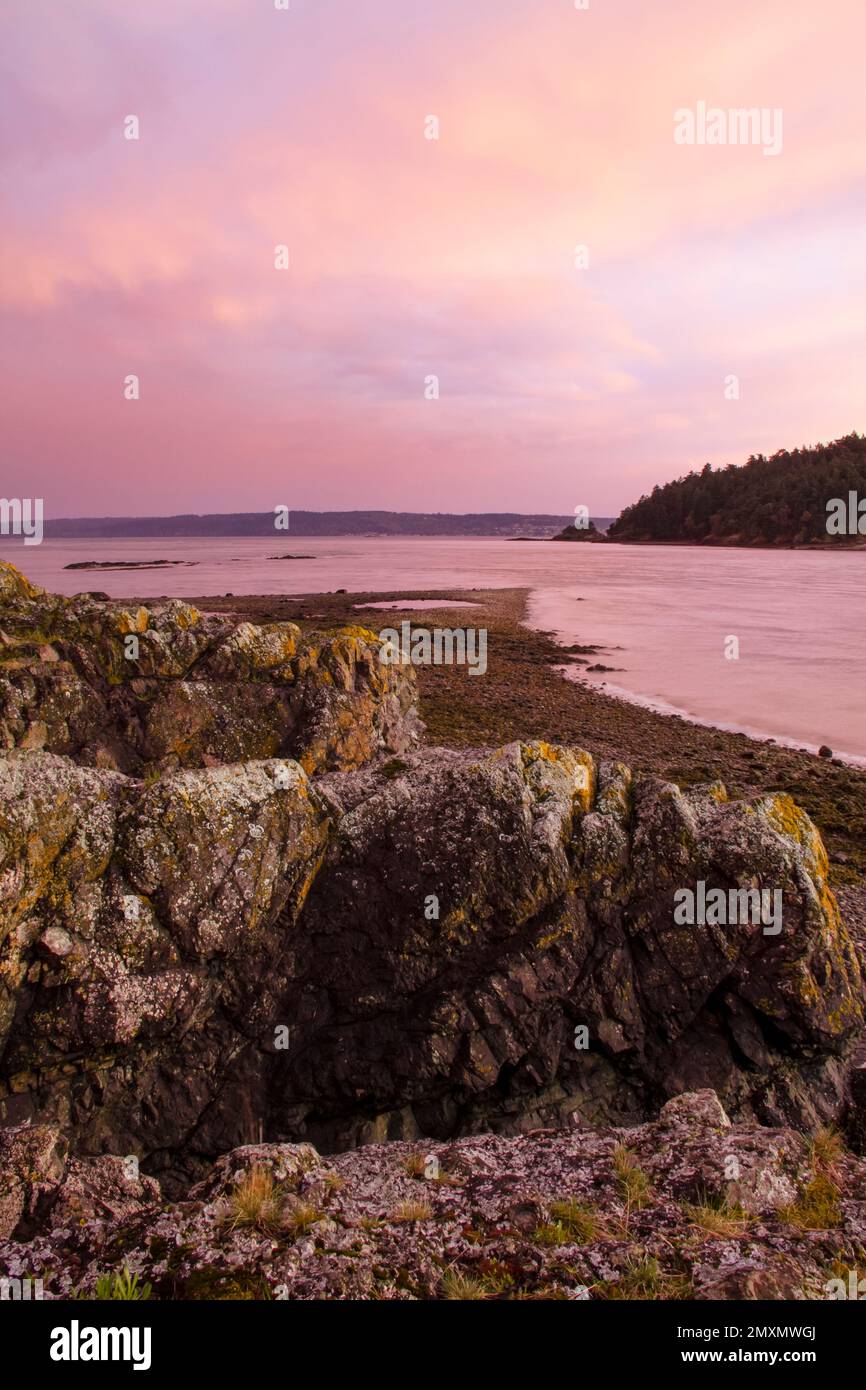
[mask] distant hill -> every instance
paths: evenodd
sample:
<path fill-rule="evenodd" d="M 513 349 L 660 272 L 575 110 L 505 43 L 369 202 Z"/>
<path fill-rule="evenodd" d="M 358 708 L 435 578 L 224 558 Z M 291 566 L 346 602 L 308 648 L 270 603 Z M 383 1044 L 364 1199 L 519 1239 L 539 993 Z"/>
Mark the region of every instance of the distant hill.
<path fill-rule="evenodd" d="M 827 533 L 828 503 L 840 498 L 847 506 L 850 492 L 866 500 L 866 437 L 854 432 L 831 443 L 750 457 L 745 465 L 713 470 L 708 463 L 703 469 L 660 487 L 625 509 L 608 530 L 608 539 L 623 542 L 680 542 L 710 544 L 768 545 L 847 544 L 863 539 L 856 535 Z"/>
<path fill-rule="evenodd" d="M 290 510 L 288 531 L 275 532 L 273 512 L 143 517 L 78 518 L 46 520 L 43 533 L 49 538 L 154 537 L 230 536 L 295 537 L 358 535 L 405 536 L 524 536 L 545 538 L 571 521 L 570 517 L 561 515 L 501 513 L 463 514 L 429 513 L 403 513 L 383 511 L 318 512 Z M 597 519 L 600 526 L 608 524 L 608 518 Z"/>

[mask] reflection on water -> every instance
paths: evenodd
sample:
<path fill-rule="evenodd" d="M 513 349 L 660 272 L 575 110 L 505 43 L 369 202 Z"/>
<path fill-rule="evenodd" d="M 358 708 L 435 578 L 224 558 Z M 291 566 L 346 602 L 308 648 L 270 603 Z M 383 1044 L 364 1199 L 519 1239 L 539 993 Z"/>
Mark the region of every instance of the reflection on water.
<path fill-rule="evenodd" d="M 569 642 L 597 644 L 605 649 L 595 661 L 617 670 L 586 677 L 713 723 L 753 730 L 815 748 L 825 742 L 837 752 L 866 758 L 866 554 L 658 547 L 576 545 L 469 538 L 304 538 L 302 547 L 313 559 L 273 560 L 273 539 L 195 538 L 51 541 L 31 547 L 3 538 L 0 557 L 15 562 L 35 582 L 67 595 L 85 589 L 102 590 L 114 597 L 261 593 L 298 594 L 325 591 L 401 591 L 524 585 L 532 588 L 529 621 Z M 65 571 L 64 564 L 90 560 L 196 560 L 196 565 L 137 571 Z M 739 644 L 739 660 L 725 659 L 725 646 L 733 636 Z"/>

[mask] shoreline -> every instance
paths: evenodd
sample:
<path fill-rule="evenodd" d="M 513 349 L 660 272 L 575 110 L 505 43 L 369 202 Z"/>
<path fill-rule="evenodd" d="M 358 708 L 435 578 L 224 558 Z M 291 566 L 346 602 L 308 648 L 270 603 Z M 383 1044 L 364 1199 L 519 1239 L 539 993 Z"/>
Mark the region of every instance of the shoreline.
<path fill-rule="evenodd" d="M 306 630 L 370 624 L 371 611 L 358 608 L 361 603 L 409 599 L 410 603 L 392 610 L 396 622 L 418 613 L 418 626 L 458 626 L 466 610 L 449 608 L 448 600 L 473 603 L 472 625 L 488 629 L 488 669 L 483 679 L 472 678 L 464 666 L 418 666 L 419 702 L 428 745 L 458 748 L 496 747 L 520 739 L 582 746 L 595 756 L 622 761 L 641 771 L 684 785 L 722 780 L 732 797 L 788 792 L 819 826 L 830 856 L 834 885 L 862 885 L 866 895 L 866 768 L 802 751 L 802 745 L 789 746 L 770 736 L 723 729 L 678 713 L 657 711 L 574 677 L 580 669 L 552 633 L 526 626 L 530 585 L 507 588 L 447 588 L 429 585 L 423 588 L 294 595 L 213 595 L 186 599 L 208 612 L 229 613 L 255 621 L 293 621 Z M 427 601 L 414 611 L 412 600 Z M 430 608 L 431 598 L 443 601 Z"/>
<path fill-rule="evenodd" d="M 751 551 L 758 550 L 784 552 L 792 551 L 866 553 L 866 541 L 849 543 L 843 542 L 815 542 L 799 544 L 788 542 L 774 544 L 769 542 L 757 543 L 745 543 L 728 540 L 707 540 L 701 541 L 683 540 L 619 539 L 608 537 L 606 533 L 600 533 L 597 537 L 577 540 L 562 536 L 543 538 L 549 542 L 569 544 L 691 548 L 701 550 L 714 550 L 721 549 Z M 537 538 L 527 537 L 518 537 L 513 539 L 530 541 Z"/>
<path fill-rule="evenodd" d="M 819 745 L 811 747 L 806 742 L 775 731 L 758 729 L 754 726 L 714 721 L 669 703 L 661 697 L 645 696 L 609 681 L 604 683 L 604 692 L 612 698 L 641 707 L 666 718 L 674 718 L 698 725 L 709 730 L 742 735 L 755 742 L 775 744 L 780 747 L 819 757 Z M 866 756 L 833 749 L 831 761 L 835 761 L 856 769 L 866 771 Z M 583 673 L 577 672 L 566 677 L 577 682 Z"/>

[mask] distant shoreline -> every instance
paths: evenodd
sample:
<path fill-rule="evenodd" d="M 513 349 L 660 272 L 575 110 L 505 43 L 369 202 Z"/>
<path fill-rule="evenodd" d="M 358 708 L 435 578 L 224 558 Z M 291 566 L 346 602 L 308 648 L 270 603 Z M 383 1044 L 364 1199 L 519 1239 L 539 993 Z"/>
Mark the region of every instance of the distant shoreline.
<path fill-rule="evenodd" d="M 747 550 L 834 552 L 844 551 L 849 553 L 866 552 L 866 538 L 859 540 L 836 539 L 825 542 L 810 542 L 798 544 L 791 542 L 772 543 L 706 539 L 701 541 L 685 540 L 616 539 L 601 534 L 591 539 L 571 540 L 567 537 L 557 535 L 546 540 L 567 544 L 682 548 Z M 512 539 L 526 540 L 537 539 L 531 537 L 517 537 Z"/>

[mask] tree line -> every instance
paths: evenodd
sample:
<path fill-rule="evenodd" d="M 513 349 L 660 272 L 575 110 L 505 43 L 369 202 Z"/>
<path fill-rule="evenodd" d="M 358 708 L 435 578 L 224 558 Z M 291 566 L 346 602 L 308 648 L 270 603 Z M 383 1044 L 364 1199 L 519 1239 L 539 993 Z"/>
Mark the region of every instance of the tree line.
<path fill-rule="evenodd" d="M 624 510 L 608 531 L 608 538 L 619 541 L 656 541 L 769 545 L 786 545 L 828 540 L 828 505 L 835 499 L 847 499 L 852 492 L 866 498 L 866 437 L 855 432 L 830 443 L 779 451 L 771 456 L 752 455 L 744 465 L 730 465 L 714 471 L 709 464 L 665 485 L 657 487 Z"/>

